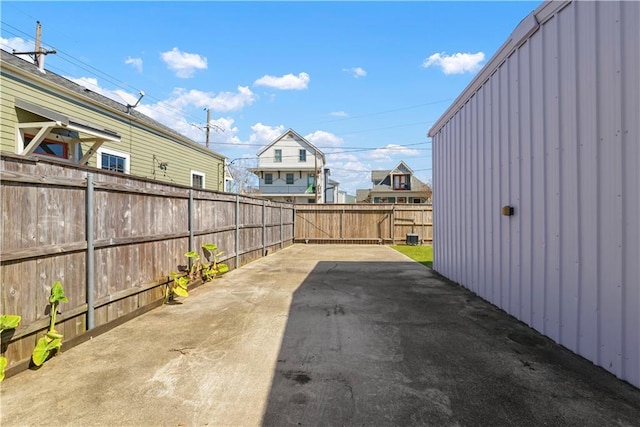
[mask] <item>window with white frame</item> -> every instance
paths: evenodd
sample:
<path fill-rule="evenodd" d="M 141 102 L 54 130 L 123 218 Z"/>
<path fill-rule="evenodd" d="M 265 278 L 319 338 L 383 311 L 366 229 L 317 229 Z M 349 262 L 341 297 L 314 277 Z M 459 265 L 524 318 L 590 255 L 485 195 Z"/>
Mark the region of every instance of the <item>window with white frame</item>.
<path fill-rule="evenodd" d="M 273 182 L 273 174 L 271 173 L 265 173 L 264 178 L 264 183 L 268 185 L 272 184 Z"/>
<path fill-rule="evenodd" d="M 275 149 L 274 152 L 274 162 L 282 162 L 282 150 L 280 149 Z"/>
<path fill-rule="evenodd" d="M 409 178 L 410 178 L 408 174 L 404 174 L 406 175 L 394 175 L 393 178 L 393 189 L 396 190 L 406 190 L 410 189 L 409 186 Z"/>
<path fill-rule="evenodd" d="M 194 171 L 192 169 L 191 174 L 191 185 L 193 188 L 197 188 L 204 189 L 205 187 L 205 174 L 200 172 Z"/>
<path fill-rule="evenodd" d="M 130 172 L 130 155 L 131 154 L 105 148 L 99 148 L 97 151 L 97 167 L 102 169 L 119 172 L 127 174 Z"/>
<path fill-rule="evenodd" d="M 287 185 L 291 185 L 294 184 L 294 174 L 292 173 L 287 173 L 286 176 L 286 183 Z"/>
<path fill-rule="evenodd" d="M 302 162 L 306 162 L 306 153 L 307 153 L 306 149 L 300 149 L 299 152 L 299 161 Z"/>

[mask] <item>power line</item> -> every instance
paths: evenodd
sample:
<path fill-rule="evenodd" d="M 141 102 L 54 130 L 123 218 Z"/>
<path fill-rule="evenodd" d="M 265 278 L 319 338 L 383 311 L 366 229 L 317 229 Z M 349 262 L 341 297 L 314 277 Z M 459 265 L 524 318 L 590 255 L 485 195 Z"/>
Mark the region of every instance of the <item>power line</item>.
<path fill-rule="evenodd" d="M 43 43 L 45 45 L 55 48 L 58 53 L 58 57 L 69 64 L 104 80 L 117 88 L 129 91 L 139 92 L 139 89 L 133 86 L 102 70 L 76 58 L 67 52 L 49 44 Z M 444 99 L 381 111 L 363 114 L 331 120 L 318 122 L 316 123 L 330 123 L 369 117 L 417 108 L 451 101 L 451 99 Z M 162 108 L 175 113 L 185 118 L 190 118 L 196 120 L 201 120 L 191 114 L 172 106 L 164 101 L 147 94 L 147 99 L 155 101 L 158 108 Z M 417 122 L 376 128 L 352 131 L 340 134 L 346 135 L 411 126 L 419 125 L 423 125 L 427 122 Z M 31 41 L 31 36 L 19 29 L 1 20 L 5 32 L 20 38 L 19 33 L 24 35 Z M 216 145 L 257 146 L 257 144 L 247 144 L 225 143 L 220 142 Z M 49 68 L 63 75 L 66 71 L 62 68 L 54 66 Z M 113 90 L 101 88 L 106 92 L 113 92 Z M 15 31 L 15 33 L 6 29 L 7 27 Z M 387 147 L 379 147 L 373 149 L 384 149 Z M 368 149 L 355 149 L 361 151 L 365 151 Z"/>
<path fill-rule="evenodd" d="M 320 123 L 327 123 L 343 121 L 368 117 L 406 110 L 411 109 L 448 102 L 452 101 L 456 98 L 450 98 L 448 99 L 428 102 L 414 105 L 410 106 L 396 108 L 394 109 L 371 113 L 363 114 L 355 116 L 342 117 L 340 118 L 319 122 Z"/>

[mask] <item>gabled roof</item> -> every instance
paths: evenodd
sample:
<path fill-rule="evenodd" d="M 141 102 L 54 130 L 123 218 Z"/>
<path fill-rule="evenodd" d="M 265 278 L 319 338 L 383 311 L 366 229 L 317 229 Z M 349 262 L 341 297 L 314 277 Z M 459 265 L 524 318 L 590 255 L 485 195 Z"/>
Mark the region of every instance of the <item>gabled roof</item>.
<path fill-rule="evenodd" d="M 308 146 L 311 150 L 320 154 L 324 164 L 326 161 L 324 153 L 292 129 L 290 128 L 278 137 L 273 141 L 258 152 L 257 156 L 261 156 L 264 152 L 283 139 L 287 136 L 290 135 L 295 139 L 304 144 Z"/>
<path fill-rule="evenodd" d="M 139 112 L 134 109 L 130 109 L 125 105 L 115 101 L 48 70 L 44 73 L 34 64 L 4 50 L 0 49 L 0 62 L 4 66 L 8 64 L 31 76 L 36 80 L 42 80 L 50 84 L 72 92 L 80 98 L 84 98 L 98 104 L 103 107 L 120 112 L 132 117 L 138 122 L 163 133 L 169 135 L 182 142 L 192 146 L 204 152 L 215 155 L 222 159 L 226 157 L 211 150 L 170 128 Z"/>
<path fill-rule="evenodd" d="M 410 174 L 410 187 L 412 192 L 428 190 L 429 186 L 414 176 L 414 171 L 405 164 L 402 160 L 392 169 L 390 170 L 375 170 L 371 172 L 372 183 L 378 182 L 378 184 L 374 184 L 371 191 L 394 191 L 392 187 L 392 181 L 390 177 L 393 175 L 403 175 Z"/>
<path fill-rule="evenodd" d="M 388 173 L 391 174 L 409 174 L 413 175 L 415 173 L 402 161 L 401 161 Z"/>
<path fill-rule="evenodd" d="M 412 175 L 410 178 L 410 188 L 411 188 L 410 192 L 423 191 L 427 191 L 429 187 L 419 179 Z M 381 191 L 391 191 L 396 192 L 398 191 L 393 189 L 390 183 L 388 184 L 384 184 L 374 185 L 371 190 L 372 192 Z"/>
<path fill-rule="evenodd" d="M 373 170 L 371 173 L 371 178 L 372 182 L 381 182 L 385 180 L 388 176 L 398 174 L 410 174 L 412 177 L 414 173 L 403 161 L 400 161 L 393 169 L 389 170 Z"/>

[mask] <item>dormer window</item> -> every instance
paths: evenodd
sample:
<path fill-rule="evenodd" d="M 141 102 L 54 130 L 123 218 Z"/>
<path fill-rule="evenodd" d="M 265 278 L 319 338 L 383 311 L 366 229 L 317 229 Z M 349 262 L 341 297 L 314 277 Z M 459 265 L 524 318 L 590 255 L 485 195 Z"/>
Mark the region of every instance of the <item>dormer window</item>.
<path fill-rule="evenodd" d="M 410 175 L 406 174 L 404 175 L 394 175 L 393 178 L 393 189 L 396 190 L 410 190 Z"/>

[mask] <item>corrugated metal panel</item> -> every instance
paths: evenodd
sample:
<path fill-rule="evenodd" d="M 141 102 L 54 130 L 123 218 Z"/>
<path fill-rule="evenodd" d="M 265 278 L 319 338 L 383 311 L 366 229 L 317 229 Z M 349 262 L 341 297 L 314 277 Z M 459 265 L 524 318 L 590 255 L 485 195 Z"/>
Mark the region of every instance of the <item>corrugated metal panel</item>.
<path fill-rule="evenodd" d="M 463 285 L 563 345 L 635 385 L 640 385 L 640 164 L 640 2 L 574 2 L 546 16 L 535 33 L 501 62 L 492 60 L 496 68 L 482 70 L 487 79 L 462 93 L 469 96 L 459 98 L 434 129 L 434 267 L 438 272 Z M 501 216 L 501 206 L 515 206 L 515 216 Z M 546 2 L 540 10 L 551 10 Z"/>

